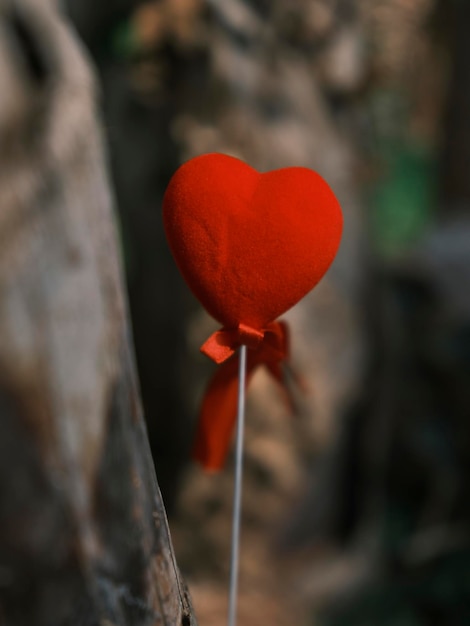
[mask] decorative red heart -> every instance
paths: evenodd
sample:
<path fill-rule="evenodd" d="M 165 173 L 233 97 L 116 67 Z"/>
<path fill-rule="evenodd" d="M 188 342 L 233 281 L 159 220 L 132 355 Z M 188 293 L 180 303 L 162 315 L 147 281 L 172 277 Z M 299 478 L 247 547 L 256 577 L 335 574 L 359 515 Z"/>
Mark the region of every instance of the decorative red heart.
<path fill-rule="evenodd" d="M 314 171 L 300 167 L 285 168 L 261 174 L 240 160 L 223 154 L 207 154 L 192 159 L 181 166 L 172 177 L 165 194 L 163 204 L 163 218 L 168 241 L 178 266 L 193 292 L 210 314 L 228 328 L 235 328 L 241 323 L 254 328 L 262 328 L 290 308 L 316 285 L 331 264 L 339 246 L 342 229 L 342 216 L 339 204 L 327 183 Z"/>

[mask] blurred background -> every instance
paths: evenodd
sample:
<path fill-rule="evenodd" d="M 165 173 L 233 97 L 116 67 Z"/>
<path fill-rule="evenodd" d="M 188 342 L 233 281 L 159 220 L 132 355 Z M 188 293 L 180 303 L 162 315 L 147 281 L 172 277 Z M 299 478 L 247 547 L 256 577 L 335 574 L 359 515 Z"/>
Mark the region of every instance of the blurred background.
<path fill-rule="evenodd" d="M 62 5 L 93 60 L 99 78 L 103 124 L 116 202 L 141 387 L 156 468 L 168 512 L 179 565 L 190 586 L 200 625 L 211 626 L 225 622 L 232 492 L 232 462 L 220 474 L 208 476 L 190 463 L 190 447 L 199 403 L 213 367 L 197 350 L 216 326 L 190 294 L 175 267 L 165 241 L 161 218 L 161 199 L 170 176 L 183 161 L 203 152 L 218 151 L 238 156 L 261 171 L 293 165 L 312 167 L 325 177 L 343 205 L 345 227 L 339 256 L 321 285 L 284 317 L 291 322 L 293 366 L 304 384 L 295 388 L 296 415 L 292 416 L 271 380 L 260 370 L 249 393 L 240 592 L 240 625 L 449 626 L 470 624 L 469 462 L 470 458 L 470 3 L 466 0 L 184 0 L 63 0 Z"/>

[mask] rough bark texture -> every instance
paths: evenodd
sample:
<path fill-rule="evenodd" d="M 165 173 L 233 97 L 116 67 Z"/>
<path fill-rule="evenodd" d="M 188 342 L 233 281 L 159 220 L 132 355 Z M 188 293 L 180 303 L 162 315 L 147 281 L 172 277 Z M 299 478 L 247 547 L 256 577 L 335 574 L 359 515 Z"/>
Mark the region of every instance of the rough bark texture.
<path fill-rule="evenodd" d="M 196 624 L 175 562 L 164 509 L 155 475 L 141 410 L 123 294 L 110 197 L 95 114 L 94 85 L 81 51 L 60 19 L 47 2 L 0 0 L 0 625 L 17 626 Z"/>

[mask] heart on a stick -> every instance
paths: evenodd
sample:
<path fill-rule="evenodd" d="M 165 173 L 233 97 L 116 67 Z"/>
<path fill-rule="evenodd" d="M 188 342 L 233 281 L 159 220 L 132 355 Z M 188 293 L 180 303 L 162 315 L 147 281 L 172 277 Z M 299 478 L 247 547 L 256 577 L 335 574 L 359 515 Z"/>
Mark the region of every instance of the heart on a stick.
<path fill-rule="evenodd" d="M 167 238 L 178 267 L 193 292 L 209 313 L 227 328 L 235 328 L 240 324 L 255 328 L 262 328 L 293 306 L 317 284 L 332 262 L 339 246 L 342 229 L 342 216 L 340 206 L 328 184 L 314 171 L 301 167 L 292 167 L 260 173 L 237 158 L 221 154 L 213 153 L 193 158 L 178 169 L 169 183 L 163 202 L 163 218 Z"/>

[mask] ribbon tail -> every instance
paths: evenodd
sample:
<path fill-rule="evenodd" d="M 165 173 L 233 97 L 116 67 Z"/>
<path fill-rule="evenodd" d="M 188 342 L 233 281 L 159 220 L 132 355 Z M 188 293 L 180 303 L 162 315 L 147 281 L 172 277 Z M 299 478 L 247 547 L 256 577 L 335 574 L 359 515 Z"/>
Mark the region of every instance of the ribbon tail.
<path fill-rule="evenodd" d="M 261 365 L 266 365 L 274 377 L 280 384 L 285 393 L 288 404 L 292 405 L 288 389 L 283 378 L 282 365 L 288 354 L 288 333 L 287 324 L 280 322 L 272 322 L 266 329 L 258 330 L 240 324 L 236 329 L 222 329 L 213 333 L 201 348 L 202 352 L 221 365 L 210 382 L 202 403 L 193 450 L 193 458 L 209 471 L 217 471 L 223 467 L 230 446 L 236 418 L 238 394 L 238 359 L 234 355 L 239 345 L 245 344 L 249 347 L 247 362 L 246 383 L 247 386 L 255 369 Z"/>
<path fill-rule="evenodd" d="M 238 358 L 232 358 L 227 361 L 216 371 L 207 388 L 202 404 L 192 454 L 193 458 L 208 471 L 217 471 L 222 469 L 229 450 L 236 420 L 238 393 Z M 246 384 L 247 385 L 255 367 L 248 363 L 247 367 Z"/>

